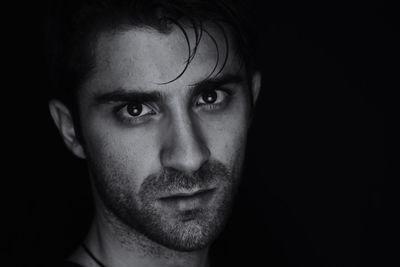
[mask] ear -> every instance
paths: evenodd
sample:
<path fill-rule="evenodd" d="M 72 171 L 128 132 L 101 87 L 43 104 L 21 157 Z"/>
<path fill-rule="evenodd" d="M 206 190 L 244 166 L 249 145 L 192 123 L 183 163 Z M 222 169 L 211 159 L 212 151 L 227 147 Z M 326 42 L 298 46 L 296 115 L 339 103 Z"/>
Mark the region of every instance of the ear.
<path fill-rule="evenodd" d="M 254 72 L 253 76 L 252 77 L 252 82 L 251 87 L 253 99 L 253 106 L 256 104 L 259 94 L 261 86 L 261 79 L 262 81 L 261 73 L 259 72 Z"/>
<path fill-rule="evenodd" d="M 83 148 L 77 137 L 74 125 L 73 119 L 69 110 L 62 102 L 53 99 L 49 103 L 49 107 L 50 113 L 55 124 L 65 144 L 70 151 L 76 156 L 83 159 L 86 158 Z"/>

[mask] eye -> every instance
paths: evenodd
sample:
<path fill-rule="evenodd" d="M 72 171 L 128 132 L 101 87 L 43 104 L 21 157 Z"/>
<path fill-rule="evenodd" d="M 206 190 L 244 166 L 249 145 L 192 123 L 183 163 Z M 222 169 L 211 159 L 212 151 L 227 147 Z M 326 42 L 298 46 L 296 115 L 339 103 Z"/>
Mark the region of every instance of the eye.
<path fill-rule="evenodd" d="M 147 116 L 149 115 L 153 115 L 156 113 L 155 112 L 152 108 L 145 104 L 137 103 L 129 103 L 124 105 L 117 108 L 116 114 L 118 118 L 119 119 L 123 122 L 132 123 L 136 123 L 140 122 L 145 121 Z"/>
<path fill-rule="evenodd" d="M 217 105 L 224 102 L 226 99 L 228 95 L 225 91 L 213 89 L 214 90 L 209 90 L 202 93 L 201 93 L 196 105 L 200 106 L 203 105 Z"/>
<path fill-rule="evenodd" d="M 140 116 L 143 110 L 144 105 L 140 104 L 129 104 L 126 106 L 126 110 L 129 115 L 133 117 L 135 117 Z"/>

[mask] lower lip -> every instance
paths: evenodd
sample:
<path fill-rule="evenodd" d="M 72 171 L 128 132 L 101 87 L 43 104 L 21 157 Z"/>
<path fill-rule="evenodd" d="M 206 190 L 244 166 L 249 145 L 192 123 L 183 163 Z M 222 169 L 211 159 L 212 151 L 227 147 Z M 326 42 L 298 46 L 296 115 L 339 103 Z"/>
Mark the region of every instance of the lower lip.
<path fill-rule="evenodd" d="M 173 196 L 159 199 L 163 202 L 161 203 L 165 204 L 167 206 L 181 210 L 189 210 L 203 207 L 207 205 L 210 201 L 213 195 L 214 189 L 209 190 L 198 193 L 196 193 L 192 195 L 184 196 Z"/>

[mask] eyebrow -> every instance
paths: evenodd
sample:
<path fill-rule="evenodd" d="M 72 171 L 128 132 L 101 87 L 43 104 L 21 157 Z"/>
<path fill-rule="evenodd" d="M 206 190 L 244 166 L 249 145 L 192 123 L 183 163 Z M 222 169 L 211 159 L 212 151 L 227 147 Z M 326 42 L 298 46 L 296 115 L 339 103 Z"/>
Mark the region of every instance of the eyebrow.
<path fill-rule="evenodd" d="M 144 92 L 144 90 L 130 90 L 122 88 L 119 88 L 111 92 L 103 93 L 94 96 L 95 104 L 99 105 L 104 104 L 115 102 L 137 102 L 141 103 L 152 102 L 159 102 L 163 97 L 162 93 L 158 91 L 154 91 Z M 209 78 L 189 86 L 193 92 L 191 94 L 198 94 L 205 90 L 219 87 L 223 85 L 230 84 L 239 84 L 243 82 L 243 78 L 241 75 L 231 74 L 227 74 L 220 77 L 213 78 Z"/>
<path fill-rule="evenodd" d="M 205 90 L 210 89 L 221 87 L 221 86 L 229 84 L 238 84 L 242 83 L 244 79 L 241 75 L 237 74 L 227 74 L 220 77 L 206 79 L 190 86 L 193 88 L 194 94 L 197 94 Z"/>
<path fill-rule="evenodd" d="M 98 104 L 105 104 L 115 102 L 137 102 L 141 103 L 146 102 L 159 102 L 162 97 L 161 93 L 159 92 L 154 91 L 148 92 L 137 91 L 133 91 L 122 88 L 118 88 L 112 92 L 101 94 L 95 96 L 95 103 Z"/>

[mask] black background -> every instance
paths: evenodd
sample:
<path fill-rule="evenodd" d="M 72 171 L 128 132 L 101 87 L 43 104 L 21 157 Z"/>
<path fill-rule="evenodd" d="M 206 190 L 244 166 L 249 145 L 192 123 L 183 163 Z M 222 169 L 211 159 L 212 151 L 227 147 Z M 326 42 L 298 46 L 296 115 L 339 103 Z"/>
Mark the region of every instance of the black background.
<path fill-rule="evenodd" d="M 262 38 L 263 86 L 250 135 L 244 180 L 234 213 L 226 229 L 214 246 L 215 258 L 224 265 L 273 266 L 392 266 L 396 249 L 390 245 L 393 238 L 395 206 L 395 192 L 390 185 L 390 172 L 393 162 L 389 155 L 391 143 L 387 136 L 397 121 L 388 117 L 394 110 L 398 58 L 399 30 L 395 23 L 396 15 L 394 7 L 383 1 L 372 3 L 339 2 L 329 3 L 305 3 L 301 1 L 278 2 L 281 4 L 255 3 L 257 12 L 263 21 L 259 31 Z M 3 6 L 4 19 L 2 36 L 3 66 L 6 71 L 2 88 L 3 121 L 2 125 L 3 141 L 3 214 L 5 245 L 12 261 L 7 266 L 43 266 L 47 262 L 56 262 L 68 255 L 85 234 L 92 214 L 85 163 L 76 159 L 65 149 L 48 113 L 46 93 L 49 89 L 46 76 L 44 29 L 46 14 L 46 2 L 25 1 Z"/>

